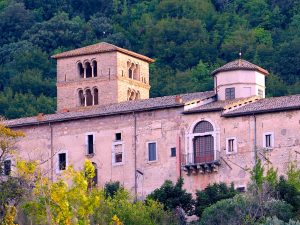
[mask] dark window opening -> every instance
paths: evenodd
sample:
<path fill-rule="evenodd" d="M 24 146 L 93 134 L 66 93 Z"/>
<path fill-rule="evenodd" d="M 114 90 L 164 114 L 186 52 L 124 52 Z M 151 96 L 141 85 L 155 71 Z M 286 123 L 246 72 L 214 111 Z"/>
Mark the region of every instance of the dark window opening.
<path fill-rule="evenodd" d="M 99 104 L 98 101 L 98 90 L 96 87 L 94 90 L 94 105 L 98 105 Z"/>
<path fill-rule="evenodd" d="M 236 190 L 241 193 L 244 193 L 246 191 L 245 188 L 246 187 L 237 187 Z"/>
<path fill-rule="evenodd" d="M 92 135 L 88 135 L 88 147 L 87 148 L 88 152 L 86 153 L 90 154 L 94 154 L 94 136 Z"/>
<path fill-rule="evenodd" d="M 176 148 L 174 147 L 172 148 L 171 149 L 171 157 L 176 157 Z"/>
<path fill-rule="evenodd" d="M 4 171 L 3 171 L 5 176 L 9 176 L 11 173 L 11 160 L 5 160 L 4 163 Z"/>
<path fill-rule="evenodd" d="M 115 156 L 115 163 L 121 163 L 122 161 L 122 153 L 116 153 Z"/>
<path fill-rule="evenodd" d="M 93 104 L 93 97 L 90 89 L 87 89 L 86 92 L 86 105 L 88 106 L 92 106 Z"/>
<path fill-rule="evenodd" d="M 234 152 L 234 139 L 229 139 L 228 142 L 228 152 Z"/>
<path fill-rule="evenodd" d="M 97 77 L 97 62 L 95 61 L 92 62 L 93 68 L 93 73 L 94 77 Z"/>
<path fill-rule="evenodd" d="M 271 138 L 271 134 L 267 134 L 269 135 L 265 135 L 265 144 L 266 146 L 264 147 L 268 147 L 266 148 L 271 147 L 272 147 Z"/>
<path fill-rule="evenodd" d="M 129 78 L 131 78 L 132 80 L 133 76 L 133 71 L 130 67 L 128 72 L 129 74 Z"/>
<path fill-rule="evenodd" d="M 121 133 L 116 133 L 115 136 L 115 140 L 117 141 L 121 141 L 122 140 L 122 136 Z"/>
<path fill-rule="evenodd" d="M 92 77 L 92 68 L 89 62 L 86 62 L 85 64 L 86 74 L 86 78 L 88 78 Z"/>
<path fill-rule="evenodd" d="M 79 93 L 79 98 L 80 106 L 84 106 L 85 104 L 85 98 L 83 92 L 83 90 L 81 90 L 77 93 Z"/>
<path fill-rule="evenodd" d="M 226 88 L 225 91 L 225 98 L 226 100 L 230 100 L 235 99 L 235 88 Z"/>
<path fill-rule="evenodd" d="M 82 78 L 84 77 L 84 69 L 82 63 L 79 63 L 77 64 L 78 68 L 79 77 Z"/>
<path fill-rule="evenodd" d="M 59 153 L 58 157 L 59 155 L 59 170 L 66 170 L 66 153 Z"/>
<path fill-rule="evenodd" d="M 148 161 L 155 161 L 157 159 L 156 154 L 156 143 L 148 143 Z"/>

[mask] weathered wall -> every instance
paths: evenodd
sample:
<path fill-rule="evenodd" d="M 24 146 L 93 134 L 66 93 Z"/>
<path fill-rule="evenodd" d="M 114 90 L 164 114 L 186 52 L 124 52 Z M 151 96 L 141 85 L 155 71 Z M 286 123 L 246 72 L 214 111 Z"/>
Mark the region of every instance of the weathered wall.
<path fill-rule="evenodd" d="M 253 116 L 248 116 L 229 118 L 222 117 L 219 112 L 184 115 L 180 113 L 183 108 L 157 110 L 132 114 L 111 116 L 56 123 L 52 124 L 53 132 L 53 149 L 55 153 L 64 150 L 68 155 L 68 162 L 77 169 L 82 168 L 86 154 L 86 133 L 95 133 L 95 156 L 90 159 L 97 164 L 99 185 L 103 186 L 106 182 L 119 180 L 125 187 L 134 192 L 134 182 L 135 170 L 134 166 L 135 152 L 134 118 L 136 115 L 137 133 L 136 143 L 137 169 L 145 175 L 138 175 L 138 195 L 144 196 L 159 187 L 167 178 L 175 182 L 178 177 L 177 162 L 181 159 L 179 151 L 184 154 L 192 150 L 187 137 L 195 124 L 201 120 L 208 120 L 213 124 L 217 132 L 216 139 L 216 146 L 221 158 L 221 164 L 218 172 L 200 174 L 196 173 L 187 174 L 183 169 L 181 173 L 185 180 L 185 188 L 190 192 L 205 188 L 209 183 L 218 182 L 234 183 L 236 187 L 247 185 L 250 175 L 249 171 L 254 166 L 254 133 L 255 121 Z M 278 169 L 279 174 L 284 174 L 288 163 L 298 158 L 295 151 L 299 151 L 300 110 L 256 115 L 257 145 L 258 154 L 264 165 L 268 165 L 267 157 L 270 162 L 268 166 L 273 166 Z M 48 159 L 50 155 L 50 125 L 45 125 L 30 127 L 21 128 L 27 136 L 18 143 L 22 157 L 26 158 L 44 160 Z M 117 132 L 122 132 L 122 140 L 124 148 L 124 163 L 120 165 L 112 165 L 112 148 L 115 136 Z M 274 148 L 270 150 L 263 150 L 263 136 L 264 132 L 273 132 L 275 137 Z M 148 156 L 147 143 L 153 141 L 157 143 L 158 160 L 154 162 L 148 162 Z M 237 141 L 237 153 L 226 154 L 226 140 L 230 137 L 235 137 Z M 177 157 L 171 157 L 171 147 L 177 147 Z M 50 161 L 43 165 L 46 170 L 50 171 Z M 54 158 L 54 166 L 57 167 L 57 154 Z M 54 167 L 55 176 L 59 175 Z M 176 144 L 181 140 L 181 145 Z"/>

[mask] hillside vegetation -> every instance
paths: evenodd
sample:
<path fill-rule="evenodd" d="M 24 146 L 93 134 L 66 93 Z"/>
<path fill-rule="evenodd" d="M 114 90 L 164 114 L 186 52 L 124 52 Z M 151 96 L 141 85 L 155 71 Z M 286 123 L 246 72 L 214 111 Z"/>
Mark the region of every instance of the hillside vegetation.
<path fill-rule="evenodd" d="M 144 54 L 155 59 L 156 63 L 151 66 L 151 97 L 188 92 L 212 90 L 213 84 L 210 74 L 212 70 L 225 63 L 238 58 L 238 54 L 241 48 L 243 58 L 263 67 L 270 71 L 271 75 L 267 80 L 267 96 L 276 96 L 300 93 L 300 0 L 139 0 L 0 0 L 0 114 L 8 118 L 36 115 L 38 112 L 51 113 L 55 112 L 56 102 L 56 62 L 49 57 L 53 54 L 99 42 L 104 41 Z"/>

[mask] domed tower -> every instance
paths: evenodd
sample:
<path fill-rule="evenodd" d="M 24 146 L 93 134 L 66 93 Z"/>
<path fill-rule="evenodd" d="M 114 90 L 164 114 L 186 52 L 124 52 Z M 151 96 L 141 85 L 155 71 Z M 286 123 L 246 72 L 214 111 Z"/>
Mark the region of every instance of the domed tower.
<path fill-rule="evenodd" d="M 214 77 L 214 81 L 215 91 L 218 97 L 218 100 L 229 100 L 239 98 L 243 98 L 253 96 L 265 97 L 265 78 L 269 73 L 268 71 L 260 67 L 245 60 L 239 59 L 228 63 L 212 72 L 212 74 Z"/>
<path fill-rule="evenodd" d="M 104 105 L 139 99 L 148 99 L 150 87 L 149 80 L 149 66 L 154 60 L 142 55 L 104 42 L 100 43 L 73 50 L 65 52 L 52 56 L 57 62 L 57 111 L 84 109 L 89 109 L 91 106 Z"/>

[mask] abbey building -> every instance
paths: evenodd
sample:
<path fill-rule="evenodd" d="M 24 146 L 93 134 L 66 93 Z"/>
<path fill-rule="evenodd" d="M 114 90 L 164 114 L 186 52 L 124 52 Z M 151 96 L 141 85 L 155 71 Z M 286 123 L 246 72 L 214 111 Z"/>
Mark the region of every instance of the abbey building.
<path fill-rule="evenodd" d="M 51 180 L 59 177 L 69 164 L 78 169 L 82 168 L 85 159 L 91 159 L 97 171 L 94 182 L 101 187 L 108 181 L 119 181 L 128 189 L 143 198 L 168 179 L 175 182 L 181 175 L 184 179 L 186 189 L 191 192 L 205 188 L 209 183 L 218 182 L 234 183 L 235 187 L 241 190 L 245 189 L 250 177 L 249 171 L 254 165 L 256 158 L 260 158 L 263 164 L 278 168 L 279 174 L 284 173 L 289 163 L 296 161 L 300 151 L 300 95 L 271 98 L 265 98 L 266 87 L 265 82 L 268 71 L 247 61 L 239 59 L 229 63 L 212 72 L 215 90 L 155 98 L 149 98 L 150 85 L 149 80 L 149 66 L 154 60 L 134 52 L 106 43 L 101 43 L 58 54 L 52 57 L 57 60 L 57 113 L 48 115 L 40 114 L 36 116 L 6 121 L 7 125 L 13 129 L 24 131 L 26 137 L 20 140 L 18 147 L 23 158 L 44 162 L 43 166 Z"/>

